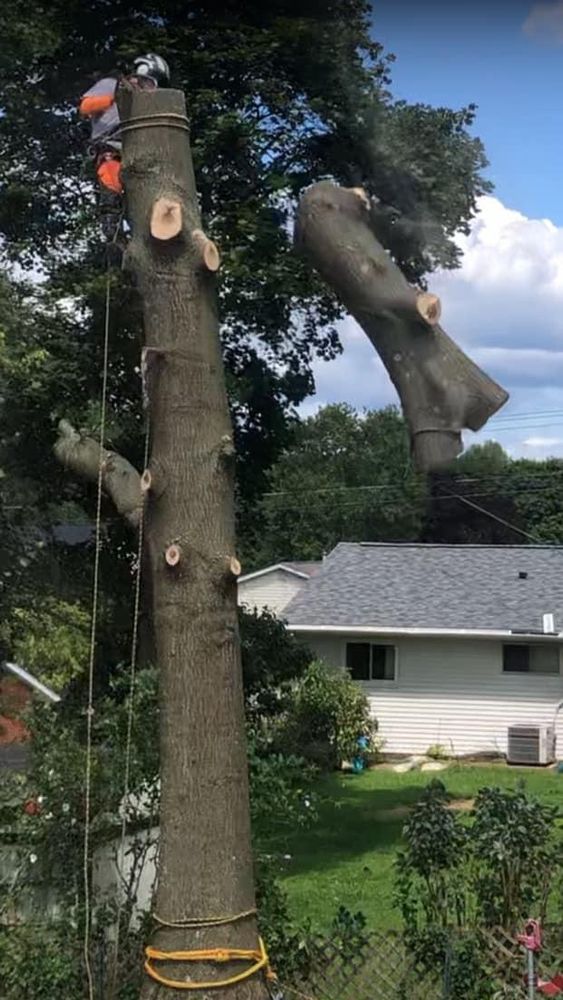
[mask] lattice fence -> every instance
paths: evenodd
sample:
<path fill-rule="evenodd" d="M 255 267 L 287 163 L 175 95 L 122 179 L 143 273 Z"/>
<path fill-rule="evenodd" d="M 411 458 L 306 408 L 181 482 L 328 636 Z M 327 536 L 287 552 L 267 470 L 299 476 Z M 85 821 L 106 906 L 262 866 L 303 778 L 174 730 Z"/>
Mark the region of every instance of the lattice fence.
<path fill-rule="evenodd" d="M 500 928 L 482 934 L 483 944 L 483 964 L 489 980 L 493 983 L 499 998 L 524 998 L 528 996 L 524 982 L 526 958 L 522 948 L 511 934 Z M 549 981 L 558 974 L 563 973 L 563 926 L 552 926 L 543 929 L 543 948 L 536 961 L 537 972 L 540 980 Z M 538 990 L 538 998 L 543 995 Z"/>
<path fill-rule="evenodd" d="M 448 951 L 453 956 L 465 940 L 475 941 L 477 963 L 468 968 L 467 995 L 463 988 L 464 967 L 458 963 L 454 977 L 448 958 L 432 970 L 425 967 L 426 963 L 416 961 L 399 932 L 367 933 L 353 946 L 340 943 L 317 942 L 313 946 L 308 974 L 302 979 L 283 986 L 288 1000 L 293 996 L 308 1000 L 446 1000 L 467 996 L 477 1000 L 527 1000 L 528 992 L 525 982 L 526 966 L 526 953 L 510 933 L 501 929 L 483 931 L 476 939 L 475 933 L 452 937 Z M 563 927 L 544 930 L 544 947 L 538 959 L 537 968 L 540 980 L 551 980 L 557 973 L 563 973 Z"/>
<path fill-rule="evenodd" d="M 371 933 L 362 938 L 353 948 L 323 941 L 314 946 L 311 966 L 305 979 L 294 984 L 296 994 L 314 1000 L 398 1000 L 403 997 L 413 1000 L 439 1000 L 442 995 L 440 988 L 441 975 L 424 975 L 413 959 L 399 933 L 386 932 L 381 934 Z M 289 998 L 292 994 L 291 988 L 287 990 Z"/>

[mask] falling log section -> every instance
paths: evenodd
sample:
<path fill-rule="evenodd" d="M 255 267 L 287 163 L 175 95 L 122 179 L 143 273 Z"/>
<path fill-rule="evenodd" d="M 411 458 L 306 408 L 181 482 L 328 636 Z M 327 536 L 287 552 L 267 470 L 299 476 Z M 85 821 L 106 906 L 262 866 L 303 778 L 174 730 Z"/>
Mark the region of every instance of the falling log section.
<path fill-rule="evenodd" d="M 151 459 L 138 484 L 146 499 L 146 536 L 150 562 L 161 713 L 161 766 L 160 849 L 152 947 L 164 952 L 224 948 L 257 949 L 257 943 L 241 664 L 237 617 L 236 581 L 241 568 L 235 553 L 234 506 L 234 449 L 224 376 L 216 308 L 215 275 L 220 263 L 218 250 L 201 227 L 182 92 L 172 90 L 122 91 L 118 97 L 123 128 L 123 174 L 131 239 L 124 264 L 133 273 L 142 300 L 144 324 L 143 370 L 150 422 Z M 241 972 L 241 963 L 228 961 L 220 965 L 167 960 L 157 962 L 159 975 L 178 982 L 215 981 Z M 262 1000 L 267 994 L 263 978 L 257 975 L 220 991 L 223 1000 Z M 185 998 L 184 990 L 163 986 L 146 976 L 141 998 Z M 201 989 L 195 994 L 202 1000 L 217 996 L 217 990 Z"/>
<path fill-rule="evenodd" d="M 330 182 L 321 182 L 308 189 L 301 198 L 295 229 L 295 245 L 310 261 L 365 332 L 380 356 L 398 393 L 409 430 L 415 463 L 420 470 L 427 471 L 449 464 L 462 450 L 461 429 L 479 430 L 508 398 L 507 392 L 476 366 L 439 326 L 440 304 L 438 297 L 427 292 L 420 292 L 409 285 L 399 268 L 378 240 L 372 226 L 369 201 L 362 189 L 344 189 Z"/>

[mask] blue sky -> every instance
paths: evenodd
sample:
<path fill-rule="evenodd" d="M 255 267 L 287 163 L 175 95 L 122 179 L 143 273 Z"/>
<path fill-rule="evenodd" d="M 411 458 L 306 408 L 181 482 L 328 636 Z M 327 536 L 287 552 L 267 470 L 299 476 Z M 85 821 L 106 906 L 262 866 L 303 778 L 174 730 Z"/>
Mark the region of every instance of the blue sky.
<path fill-rule="evenodd" d="M 475 131 L 483 140 L 491 163 L 489 174 L 495 185 L 495 194 L 505 203 L 529 216 L 546 217 L 563 226 L 563 3 L 532 4 L 529 0 L 472 0 L 452 0 L 448 3 L 435 0 L 374 0 L 373 35 L 398 57 L 393 69 L 393 95 L 411 101 L 458 108 L 471 102 L 479 105 Z M 560 44 L 553 44 L 557 34 L 550 30 L 558 20 L 561 28 Z M 524 28 L 534 6 L 533 20 Z M 551 8 L 546 17 L 539 8 Z"/>
<path fill-rule="evenodd" d="M 430 287 L 441 295 L 443 326 L 478 363 L 510 391 L 510 402 L 479 436 L 467 435 L 467 443 L 493 437 L 513 454 L 539 458 L 563 454 L 563 1 L 501 0 L 374 0 L 373 34 L 394 56 L 392 93 L 396 98 L 456 108 L 471 103 L 479 105 L 474 132 L 482 138 L 490 161 L 489 176 L 495 186 L 494 196 L 483 200 L 470 238 L 459 240 L 464 250 L 463 266 L 457 272 L 431 276 Z M 347 400 L 361 408 L 396 402 L 396 395 L 370 344 L 351 319 L 342 324 L 343 357 L 332 363 L 316 365 L 317 395 L 303 408 L 308 412 L 325 403 Z"/>

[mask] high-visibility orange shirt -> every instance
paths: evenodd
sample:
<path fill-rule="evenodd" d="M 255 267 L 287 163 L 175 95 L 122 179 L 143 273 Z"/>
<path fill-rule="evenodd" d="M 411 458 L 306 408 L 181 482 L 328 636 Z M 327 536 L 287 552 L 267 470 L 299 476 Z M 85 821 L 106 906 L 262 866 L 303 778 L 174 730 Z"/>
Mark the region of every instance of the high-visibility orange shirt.
<path fill-rule="evenodd" d="M 120 159 L 111 159 L 109 160 L 103 160 L 99 165 L 96 172 L 99 180 L 102 185 L 115 193 L 120 194 L 124 191 L 121 181 L 121 163 Z"/>

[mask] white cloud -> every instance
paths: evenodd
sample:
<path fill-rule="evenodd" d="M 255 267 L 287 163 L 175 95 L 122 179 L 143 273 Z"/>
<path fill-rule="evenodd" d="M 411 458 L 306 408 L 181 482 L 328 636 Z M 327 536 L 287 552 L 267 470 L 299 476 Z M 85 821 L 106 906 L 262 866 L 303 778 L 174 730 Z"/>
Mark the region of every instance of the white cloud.
<path fill-rule="evenodd" d="M 530 37 L 552 45 L 558 45 L 563 43 L 563 0 L 555 0 L 555 2 L 540 2 L 533 5 L 522 27 L 523 32 Z"/>
<path fill-rule="evenodd" d="M 560 438 L 546 437 L 539 436 L 535 437 L 530 437 L 522 442 L 523 446 L 529 448 L 538 449 L 553 448 L 554 446 L 563 444 L 563 440 Z"/>
<path fill-rule="evenodd" d="M 459 236 L 458 243 L 463 252 L 462 265 L 457 271 L 439 273 L 430 278 L 431 289 L 442 297 L 442 325 L 473 359 L 510 391 L 511 400 L 479 435 L 467 434 L 467 444 L 495 436 L 512 454 L 546 456 L 546 450 L 563 456 L 563 230 L 548 219 L 531 219 L 490 196 L 479 201 L 479 213 L 468 236 Z M 359 407 L 381 406 L 396 400 L 395 392 L 377 355 L 356 322 L 349 318 L 341 326 L 344 354 L 334 362 L 318 362 L 315 367 L 317 395 L 307 403 L 307 411 L 328 402 L 347 401 Z M 548 411 L 556 411 L 535 420 L 517 415 Z M 539 420 L 541 425 L 541 438 L 529 435 Z"/>

